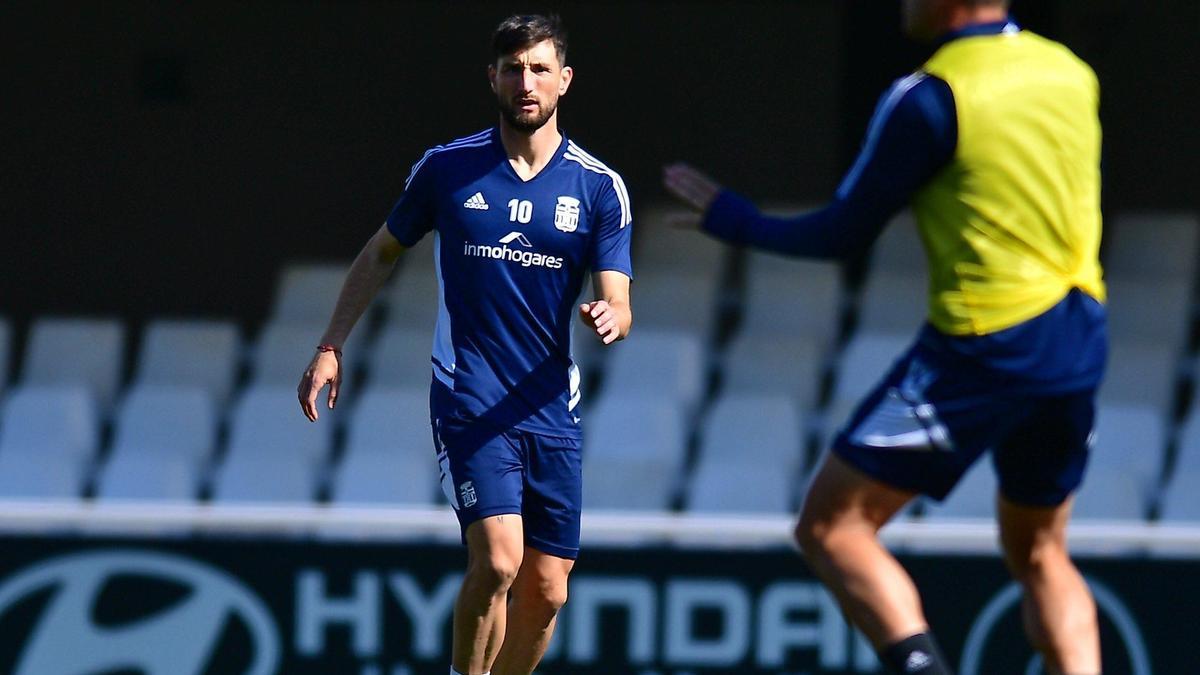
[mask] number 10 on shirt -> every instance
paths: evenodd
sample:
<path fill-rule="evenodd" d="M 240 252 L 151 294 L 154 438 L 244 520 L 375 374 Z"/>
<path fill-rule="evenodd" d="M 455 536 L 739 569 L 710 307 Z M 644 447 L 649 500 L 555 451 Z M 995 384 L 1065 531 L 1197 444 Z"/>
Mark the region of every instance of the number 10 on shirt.
<path fill-rule="evenodd" d="M 519 200 L 515 198 L 508 202 L 508 206 L 510 210 L 510 221 L 526 224 L 531 222 L 533 206 L 531 201 L 527 200 Z"/>

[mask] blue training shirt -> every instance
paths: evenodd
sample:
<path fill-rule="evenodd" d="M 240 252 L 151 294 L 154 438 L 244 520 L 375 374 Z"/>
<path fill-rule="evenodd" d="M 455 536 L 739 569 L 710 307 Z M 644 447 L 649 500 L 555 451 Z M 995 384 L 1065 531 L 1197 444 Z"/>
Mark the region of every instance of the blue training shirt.
<path fill-rule="evenodd" d="M 434 232 L 440 308 L 433 346 L 433 415 L 481 422 L 500 430 L 514 429 L 579 439 L 579 375 L 571 357 L 571 329 L 585 273 L 612 270 L 632 277 L 630 249 L 632 219 L 629 195 L 621 177 L 564 135 L 561 144 L 548 164 L 533 178 L 523 181 L 511 166 L 496 127 L 431 149 L 413 167 L 404 191 L 385 223 L 401 245 L 412 246 L 430 231 Z"/>
<path fill-rule="evenodd" d="M 703 229 L 722 240 L 790 255 L 826 259 L 843 259 L 865 252 L 895 213 L 908 205 L 921 186 L 953 160 L 958 140 L 957 114 L 953 93 L 947 82 L 923 72 L 898 79 L 880 99 L 869 126 L 866 140 L 856 161 L 839 186 L 832 201 L 820 209 L 789 218 L 764 215 L 747 198 L 723 189 L 704 217 Z M 1025 391 L 1047 393 L 1098 385 L 1108 352 L 1103 305 L 1080 293 L 1071 293 L 1050 311 L 1023 324 L 990 335 L 965 337 L 943 335 L 927 323 L 920 339 L 922 344 L 958 356 L 969 356 L 973 363 L 1004 375 Z M 1019 29 L 1011 20 L 969 26 L 942 37 L 941 44 L 964 37 L 993 34 Z"/>

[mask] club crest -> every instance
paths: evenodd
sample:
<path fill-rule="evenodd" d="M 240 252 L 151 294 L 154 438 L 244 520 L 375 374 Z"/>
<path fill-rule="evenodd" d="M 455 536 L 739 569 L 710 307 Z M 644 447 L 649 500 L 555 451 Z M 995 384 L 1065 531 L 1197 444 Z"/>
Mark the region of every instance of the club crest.
<path fill-rule="evenodd" d="M 561 231 L 567 233 L 574 232 L 578 226 L 580 207 L 580 200 L 572 197 L 564 196 L 558 196 L 555 208 L 555 218 L 554 223 L 556 228 Z"/>

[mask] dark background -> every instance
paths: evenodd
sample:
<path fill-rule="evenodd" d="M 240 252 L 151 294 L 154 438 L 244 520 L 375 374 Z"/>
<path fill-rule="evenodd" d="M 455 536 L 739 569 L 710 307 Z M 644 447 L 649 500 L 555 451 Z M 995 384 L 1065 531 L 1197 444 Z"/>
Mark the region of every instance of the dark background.
<path fill-rule="evenodd" d="M 3 86 L 0 221 L 4 233 L 0 272 L 0 312 L 21 324 L 38 313 L 115 314 L 134 322 L 160 315 L 232 316 L 253 327 L 267 308 L 278 268 L 285 260 L 349 259 L 384 219 L 411 165 L 425 149 L 494 123 L 494 102 L 484 80 L 489 32 L 508 12 L 558 10 L 570 28 L 576 81 L 562 108 L 562 126 L 587 148 L 623 173 L 638 206 L 664 199 L 657 176 L 663 161 L 686 159 L 708 168 L 732 186 L 760 199 L 814 202 L 825 198 L 851 162 L 877 98 L 890 81 L 918 65 L 924 52 L 900 37 L 898 0 L 804 0 L 796 2 L 564 2 L 536 3 L 426 2 L 8 2 L 0 10 L 0 82 Z M 1014 13 L 1026 26 L 1063 41 L 1097 68 L 1102 83 L 1105 132 L 1105 208 L 1196 208 L 1192 160 L 1200 150 L 1195 129 L 1200 85 L 1197 63 L 1200 11 L 1195 0 L 1016 0 Z"/>

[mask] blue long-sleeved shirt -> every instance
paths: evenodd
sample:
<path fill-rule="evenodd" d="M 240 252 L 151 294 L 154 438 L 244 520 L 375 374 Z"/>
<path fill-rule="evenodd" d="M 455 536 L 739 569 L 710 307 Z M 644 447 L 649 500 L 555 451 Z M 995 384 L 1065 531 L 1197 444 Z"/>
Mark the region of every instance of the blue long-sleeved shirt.
<path fill-rule="evenodd" d="M 882 97 L 873 115 L 862 151 L 830 203 L 820 209 L 792 217 L 764 216 L 747 198 L 723 189 L 704 217 L 702 228 L 711 234 L 726 241 L 795 256 L 841 260 L 866 250 L 895 213 L 908 204 L 922 185 L 953 160 L 958 140 L 956 108 L 950 85 L 935 76 L 919 72 L 897 81 Z M 1005 374 L 1025 392 L 1047 394 L 1096 386 L 1102 377 L 1107 351 L 1104 308 L 1093 299 L 1075 290 L 1048 312 L 1016 326 L 983 336 L 947 336 L 926 323 L 917 341 L 921 348 L 956 356 L 994 372 Z M 944 36 L 942 43 L 974 35 L 987 35 L 1018 29 L 1014 23 L 1006 21 L 971 26 Z"/>
<path fill-rule="evenodd" d="M 791 255 L 829 259 L 846 258 L 867 248 L 894 214 L 907 205 L 920 187 L 953 159 L 957 143 L 957 117 L 952 89 L 942 79 L 923 73 L 917 73 L 896 81 L 880 100 L 871 121 L 864 147 L 830 203 L 817 210 L 789 218 L 763 215 L 749 200 L 729 190 L 722 190 L 704 217 L 703 229 L 722 240 Z M 996 34 L 1016 27 L 1010 21 L 974 25 L 946 35 L 941 42 L 974 35 Z"/>

